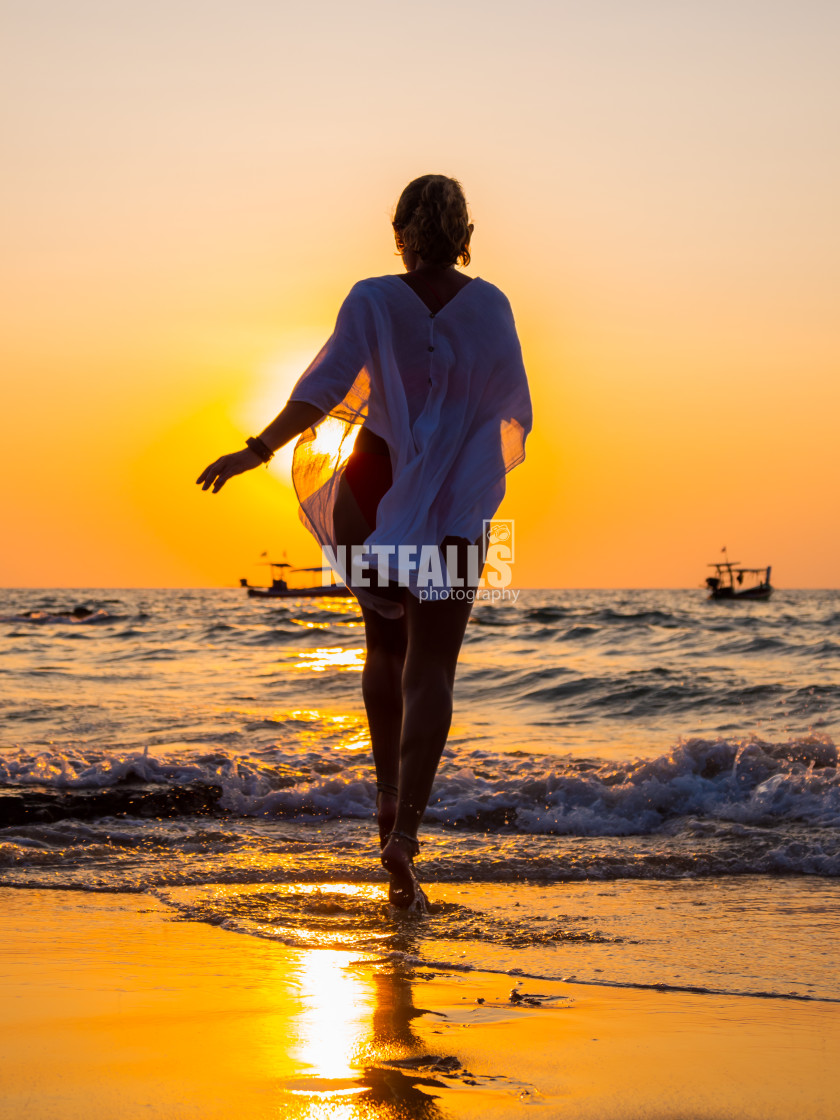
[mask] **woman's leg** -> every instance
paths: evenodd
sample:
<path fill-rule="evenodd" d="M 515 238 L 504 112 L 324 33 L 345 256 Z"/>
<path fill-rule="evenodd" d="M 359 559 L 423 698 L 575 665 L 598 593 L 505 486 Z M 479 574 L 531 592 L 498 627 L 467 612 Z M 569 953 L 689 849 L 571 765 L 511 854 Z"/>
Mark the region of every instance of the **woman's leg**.
<path fill-rule="evenodd" d="M 410 861 L 417 848 L 412 842 L 428 803 L 437 769 L 447 738 L 451 722 L 456 665 L 472 606 L 472 598 L 421 602 L 409 593 L 405 602 L 408 642 L 402 680 L 403 711 L 400 744 L 399 793 L 393 833 L 383 850 L 382 861 L 391 876 L 390 899 L 394 905 L 407 907 L 415 900 L 416 885 Z"/>
<path fill-rule="evenodd" d="M 393 828 L 396 811 L 399 767 L 399 747 L 403 708 L 402 695 L 402 678 L 407 642 L 406 618 L 387 619 L 373 609 L 362 606 L 362 613 L 365 627 L 366 657 L 362 677 L 362 690 L 369 726 L 377 783 L 377 816 L 381 846 Z M 338 544 L 351 545 L 361 543 L 370 535 L 371 529 L 346 479 L 341 478 L 334 513 L 334 525 Z M 406 593 L 401 589 L 381 589 L 388 598 L 403 601 Z"/>
<path fill-rule="evenodd" d="M 394 827 L 399 776 L 399 748 L 403 714 L 402 679 L 406 648 L 406 617 L 394 620 L 384 618 L 374 610 L 363 607 L 367 651 L 362 677 L 362 691 L 370 730 L 371 744 L 377 780 L 377 815 L 381 846 Z"/>

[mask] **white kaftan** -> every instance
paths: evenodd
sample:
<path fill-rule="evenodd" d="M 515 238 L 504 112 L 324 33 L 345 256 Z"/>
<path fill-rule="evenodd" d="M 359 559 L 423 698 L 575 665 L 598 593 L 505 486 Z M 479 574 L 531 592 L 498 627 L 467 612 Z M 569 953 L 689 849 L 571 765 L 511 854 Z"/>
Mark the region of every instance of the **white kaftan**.
<path fill-rule="evenodd" d="M 362 423 L 385 441 L 390 453 L 393 481 L 377 510 L 376 528 L 366 540 L 366 545 L 438 545 L 449 535 L 476 541 L 503 498 L 506 473 L 524 459 L 524 442 L 532 423 L 530 397 L 512 312 L 506 296 L 492 284 L 475 277 L 439 310 L 431 311 L 409 285 L 396 274 L 357 282 L 341 306 L 333 335 L 295 385 L 289 400 L 311 403 L 326 415 L 300 437 L 294 455 L 293 480 L 301 506 L 301 518 L 322 546 L 335 547 L 333 511 L 339 480 Z M 411 571 L 398 571 L 396 552 L 389 563 L 389 576 L 419 593 Z"/>

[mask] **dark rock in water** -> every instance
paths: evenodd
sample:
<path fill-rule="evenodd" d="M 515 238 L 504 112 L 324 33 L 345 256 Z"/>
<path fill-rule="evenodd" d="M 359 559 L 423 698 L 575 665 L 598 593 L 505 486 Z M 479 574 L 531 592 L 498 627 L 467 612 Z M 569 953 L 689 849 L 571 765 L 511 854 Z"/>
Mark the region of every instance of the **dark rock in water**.
<path fill-rule="evenodd" d="M 6 826 L 20 823 L 27 819 L 26 810 L 26 803 L 23 796 L 5 791 L 0 791 L 0 826 Z"/>
<path fill-rule="evenodd" d="M 145 818 L 159 818 L 219 814 L 218 803 L 222 795 L 222 787 L 199 784 L 175 787 L 145 784 L 82 790 L 59 790 L 31 787 L 24 790 L 0 790 L 0 827 L 31 823 L 51 823 L 67 818 L 90 820 L 110 816 L 125 816 Z"/>

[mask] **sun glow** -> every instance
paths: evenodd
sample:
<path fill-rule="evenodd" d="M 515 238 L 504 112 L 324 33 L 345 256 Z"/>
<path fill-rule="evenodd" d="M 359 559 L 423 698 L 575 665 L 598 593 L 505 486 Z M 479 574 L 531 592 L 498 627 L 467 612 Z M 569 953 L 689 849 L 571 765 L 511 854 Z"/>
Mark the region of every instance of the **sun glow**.
<path fill-rule="evenodd" d="M 840 521 L 827 515 L 839 461 L 834 426 L 840 400 L 835 300 L 840 244 L 835 215 L 840 169 L 834 150 L 837 5 L 670 5 L 667 20 L 657 4 L 523 5 L 432 4 L 420 25 L 409 6 L 331 5 L 326 32 L 322 5 L 257 4 L 246 21 L 236 5 L 209 5 L 198 51 L 187 5 L 99 5 L 132 12 L 98 25 L 92 4 L 6 4 L 7 195 L 16 219 L 5 240 L 2 266 L 5 453 L 10 464 L 26 464 L 4 496 L 3 586 L 127 587 L 232 585 L 247 557 L 282 546 L 305 567 L 319 558 L 288 481 L 292 446 L 212 499 L 193 486 L 199 471 L 269 423 L 331 333 L 341 302 L 359 278 L 398 273 L 389 216 L 404 183 L 438 159 L 464 182 L 476 225 L 472 271 L 501 286 L 515 310 L 534 399 L 535 426 L 524 465 L 511 473 L 501 516 L 516 520 L 518 587 L 688 587 L 713 548 L 727 539 L 776 569 L 780 586 L 837 587 Z M 402 34 L 441 62 L 435 88 L 384 101 L 379 93 L 401 80 L 402 57 L 387 46 Z M 463 94 L 459 47 L 466 37 L 482 44 L 473 61 L 472 143 L 451 108 Z M 326 425 L 318 437 L 327 460 L 351 449 Z M 115 149 L 115 122 L 120 120 L 126 143 Z M 757 477 L 747 497 L 736 481 Z M 498 83 L 499 58 L 511 79 Z M 376 62 L 359 68 L 359 50 Z"/>
<path fill-rule="evenodd" d="M 264 363 L 253 375 L 248 389 L 233 407 L 231 419 L 235 427 L 255 434 L 263 430 L 282 409 L 295 383 L 311 362 L 324 342 L 323 336 L 312 331 L 286 331 L 281 351 Z M 288 486 L 296 439 L 278 451 L 268 468 L 269 475 Z"/>
<path fill-rule="evenodd" d="M 337 469 L 346 462 L 352 451 L 360 430 L 360 424 L 349 427 L 339 420 L 331 416 L 320 423 L 317 429 L 316 435 L 311 444 L 311 453 L 315 456 L 324 457 Z"/>

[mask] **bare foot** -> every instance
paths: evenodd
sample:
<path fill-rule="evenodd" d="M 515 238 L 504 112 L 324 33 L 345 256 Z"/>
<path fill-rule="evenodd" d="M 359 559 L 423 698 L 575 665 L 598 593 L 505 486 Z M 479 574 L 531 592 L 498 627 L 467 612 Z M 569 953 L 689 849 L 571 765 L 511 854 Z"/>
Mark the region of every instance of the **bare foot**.
<path fill-rule="evenodd" d="M 395 907 L 403 910 L 416 909 L 422 913 L 427 912 L 428 907 L 425 895 L 416 877 L 413 866 L 413 857 L 419 849 L 419 843 L 410 837 L 391 832 L 382 851 L 381 861 L 390 878 L 389 893 L 389 902 Z"/>
<path fill-rule="evenodd" d="M 397 807 L 397 796 L 381 790 L 377 794 L 376 807 L 380 844 L 380 848 L 384 848 L 388 837 L 392 830 L 395 822 Z"/>

